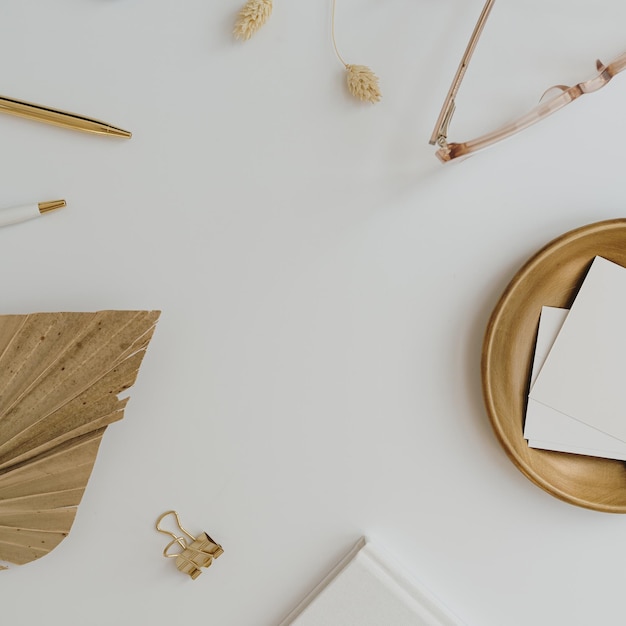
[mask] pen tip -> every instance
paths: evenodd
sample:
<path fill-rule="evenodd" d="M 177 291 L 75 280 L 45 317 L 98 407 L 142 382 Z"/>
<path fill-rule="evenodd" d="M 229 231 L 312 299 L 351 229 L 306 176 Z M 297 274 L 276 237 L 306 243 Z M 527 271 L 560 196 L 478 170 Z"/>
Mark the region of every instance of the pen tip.
<path fill-rule="evenodd" d="M 47 201 L 38 203 L 38 207 L 41 214 L 47 213 L 58 209 L 66 206 L 66 201 L 62 199 L 61 200 Z"/>
<path fill-rule="evenodd" d="M 110 126 L 106 128 L 108 134 L 123 138 L 131 138 L 133 134 L 129 131 Z"/>

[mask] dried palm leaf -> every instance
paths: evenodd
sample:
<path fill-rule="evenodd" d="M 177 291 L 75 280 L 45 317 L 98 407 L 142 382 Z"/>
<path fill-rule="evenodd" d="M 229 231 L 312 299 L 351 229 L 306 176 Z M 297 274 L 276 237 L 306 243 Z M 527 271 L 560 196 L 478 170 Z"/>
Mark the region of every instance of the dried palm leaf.
<path fill-rule="evenodd" d="M 272 0 L 248 0 L 239 12 L 233 32 L 234 38 L 248 40 L 253 34 L 257 32 L 270 16 L 272 11 L 273 5 Z"/>
<path fill-rule="evenodd" d="M 92 470 L 104 431 L 109 424 L 122 418 L 128 398 L 120 399 L 117 395 L 133 385 L 159 315 L 159 311 L 102 311 L 95 313 L 46 313 L 0 317 L 0 560 L 16 564 L 24 564 L 44 556 L 59 544 L 69 532 Z"/>

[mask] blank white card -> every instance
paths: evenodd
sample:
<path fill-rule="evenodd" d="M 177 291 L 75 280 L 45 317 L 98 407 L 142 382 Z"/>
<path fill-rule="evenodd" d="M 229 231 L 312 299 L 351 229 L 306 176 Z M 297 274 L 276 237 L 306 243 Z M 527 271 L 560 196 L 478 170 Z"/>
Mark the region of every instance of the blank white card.
<path fill-rule="evenodd" d="M 626 443 L 566 415 L 529 398 L 527 407 L 524 434 L 530 447 L 621 460 L 626 460 Z M 549 353 L 570 310 L 544 306 L 542 308 L 531 377 L 531 389 Z"/>
<path fill-rule="evenodd" d="M 530 393 L 530 398 L 583 423 L 626 442 L 626 269 L 601 257 L 595 257 L 579 292 Z"/>

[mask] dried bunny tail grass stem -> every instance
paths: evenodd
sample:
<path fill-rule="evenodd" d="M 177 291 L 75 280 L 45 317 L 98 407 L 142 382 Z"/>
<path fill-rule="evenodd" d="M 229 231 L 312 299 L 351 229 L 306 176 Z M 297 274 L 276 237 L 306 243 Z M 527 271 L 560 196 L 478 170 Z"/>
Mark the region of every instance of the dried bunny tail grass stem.
<path fill-rule="evenodd" d="M 262 27 L 271 14 L 273 6 L 272 0 L 248 0 L 239 12 L 233 32 L 234 38 L 247 40 Z"/>
<path fill-rule="evenodd" d="M 335 14 L 336 0 L 333 0 L 331 30 L 332 40 L 335 52 L 339 60 L 345 67 L 347 71 L 347 84 L 349 92 L 355 97 L 363 101 L 374 103 L 379 102 L 382 96 L 379 86 L 378 78 L 368 66 L 347 64 L 339 52 L 336 42 L 335 33 Z"/>
<path fill-rule="evenodd" d="M 332 9 L 331 32 L 332 41 L 333 45 L 336 55 L 342 64 L 343 64 L 347 69 L 348 65 L 339 52 L 336 42 L 335 33 L 335 24 L 336 4 L 336 0 L 333 0 Z"/>

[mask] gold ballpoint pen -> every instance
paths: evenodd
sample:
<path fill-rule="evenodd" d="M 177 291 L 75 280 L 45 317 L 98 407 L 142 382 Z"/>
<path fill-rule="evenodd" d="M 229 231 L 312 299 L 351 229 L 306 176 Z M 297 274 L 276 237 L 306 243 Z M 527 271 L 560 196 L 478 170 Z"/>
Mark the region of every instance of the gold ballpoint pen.
<path fill-rule="evenodd" d="M 76 114 L 58 110 L 43 106 L 0 96 L 0 112 L 18 116 L 76 130 L 103 135 L 108 135 L 126 138 L 131 138 L 131 132 L 112 126 L 104 122 Z"/>

